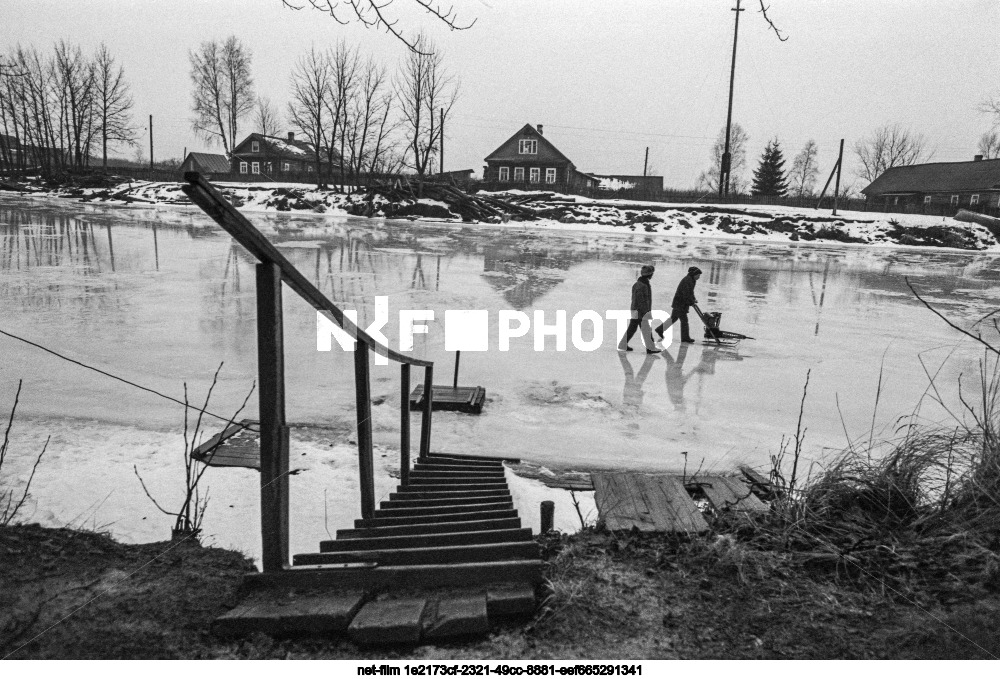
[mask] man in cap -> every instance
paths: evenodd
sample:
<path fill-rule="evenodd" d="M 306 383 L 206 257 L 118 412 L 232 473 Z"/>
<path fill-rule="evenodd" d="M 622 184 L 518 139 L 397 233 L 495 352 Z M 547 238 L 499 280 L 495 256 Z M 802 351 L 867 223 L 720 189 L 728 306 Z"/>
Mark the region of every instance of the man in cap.
<path fill-rule="evenodd" d="M 655 266 L 648 264 L 642 266 L 639 277 L 632 287 L 632 296 L 631 305 L 632 317 L 626 331 L 618 346 L 618 351 L 633 351 L 627 344 L 641 325 L 643 331 L 641 336 L 649 354 L 660 352 L 655 347 L 651 332 L 651 321 L 652 299 L 651 286 L 649 281 L 655 271 Z"/>
<path fill-rule="evenodd" d="M 688 273 L 679 283 L 672 302 L 672 309 L 670 321 L 660 325 L 654 330 L 662 340 L 668 327 L 679 320 L 681 325 L 681 341 L 685 343 L 694 343 L 695 341 L 690 335 L 690 331 L 687 313 L 691 306 L 698 303 L 694 295 L 695 285 L 702 273 L 700 268 L 693 266 L 688 268 Z"/>

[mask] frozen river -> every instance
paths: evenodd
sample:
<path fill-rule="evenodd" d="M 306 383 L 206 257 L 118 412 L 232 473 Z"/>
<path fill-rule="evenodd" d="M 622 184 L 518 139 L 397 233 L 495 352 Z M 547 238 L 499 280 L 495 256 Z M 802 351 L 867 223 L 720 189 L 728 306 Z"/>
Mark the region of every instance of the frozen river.
<path fill-rule="evenodd" d="M 342 308 L 357 308 L 364 326 L 373 319 L 374 295 L 388 295 L 392 320 L 385 332 L 398 348 L 397 310 L 430 309 L 436 313 L 427 336 L 418 335 L 414 353 L 437 361 L 439 383 L 450 379 L 454 355 L 445 351 L 442 319 L 447 309 L 488 309 L 494 338 L 498 310 L 566 312 L 628 308 L 630 287 L 641 263 L 655 262 L 654 306 L 668 309 L 674 286 L 691 264 L 704 270 L 697 292 L 703 310 L 723 312 L 723 328 L 756 337 L 735 349 L 673 344 L 662 357 L 646 358 L 640 350 L 624 356 L 615 351 L 614 324 L 607 322 L 604 346 L 596 351 L 534 349 L 530 336 L 512 341 L 510 352 L 462 353 L 460 384 L 485 386 L 489 398 L 481 417 L 436 413 L 432 447 L 440 451 L 515 456 L 551 467 L 665 470 L 687 466 L 723 471 L 741 463 L 765 466 L 784 435 L 793 434 L 807 370 L 812 370 L 804 415 L 806 458 L 818 462 L 851 437 L 868 437 L 881 366 L 883 378 L 875 435 L 918 406 L 927 388 L 925 369 L 936 373 L 944 399 L 955 401 L 957 375 L 975 373 L 981 353 L 914 300 L 903 279 L 907 277 L 957 323 L 968 325 L 997 306 L 1000 258 L 972 253 L 802 245 L 766 245 L 727 241 L 535 231 L 517 226 L 463 228 L 459 225 L 252 215 L 297 267 Z M 198 401 L 219 362 L 226 362 L 210 410 L 229 416 L 242 401 L 256 376 L 254 261 L 197 210 L 113 208 L 2 198 L 0 202 L 0 329 L 163 393 L 182 398 L 184 381 Z M 24 476 L 28 457 L 51 433 L 52 443 L 35 480 L 34 521 L 105 526 L 127 540 L 163 539 L 169 527 L 144 496 L 131 468 L 136 465 L 155 493 L 176 505 L 183 408 L 0 335 L 0 404 L 6 412 L 20 378 L 25 380 L 8 471 Z M 331 532 L 357 513 L 351 434 L 354 423 L 353 358 L 348 352 L 317 352 L 315 312 L 285 289 L 288 421 L 302 425 L 293 438 L 292 465 L 307 470 L 294 478 L 293 548 L 314 549 L 326 512 Z M 208 477 L 212 498 L 205 527 L 218 544 L 256 551 L 256 473 L 242 470 L 211 470 Z M 398 441 L 398 367 L 373 367 L 375 437 L 385 467 L 392 466 Z M 925 397 L 919 415 L 931 421 L 947 415 Z M 395 483 L 387 477 L 378 480 L 381 495 Z M 256 415 L 255 397 L 244 415 Z"/>

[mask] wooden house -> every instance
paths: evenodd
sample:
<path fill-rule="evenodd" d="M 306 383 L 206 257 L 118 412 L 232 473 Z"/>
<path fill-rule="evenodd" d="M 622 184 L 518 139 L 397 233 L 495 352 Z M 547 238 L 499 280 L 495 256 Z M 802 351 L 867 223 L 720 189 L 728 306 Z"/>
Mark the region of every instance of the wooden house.
<path fill-rule="evenodd" d="M 574 164 L 547 139 L 543 135 L 543 125 L 537 127 L 527 124 L 485 158 L 483 181 L 488 184 L 509 185 L 513 188 L 594 188 L 598 183 L 595 178 L 577 170 Z"/>
<path fill-rule="evenodd" d="M 207 178 L 211 178 L 213 175 L 230 173 L 230 163 L 226 156 L 221 154 L 216 154 L 196 152 L 189 152 L 180 166 L 179 171 L 184 172 L 194 171 L 202 174 Z"/>
<path fill-rule="evenodd" d="M 918 210 L 931 207 L 936 213 L 942 208 L 966 209 L 995 212 L 1000 206 L 1000 159 L 983 160 L 978 154 L 972 161 L 956 162 L 938 162 L 889 168 L 862 191 L 868 201 L 879 207 Z"/>
<path fill-rule="evenodd" d="M 311 143 L 295 139 L 294 132 L 288 132 L 287 138 L 268 136 L 257 133 L 251 133 L 234 148 L 230 161 L 232 174 L 263 175 L 267 178 L 279 177 L 285 174 L 307 174 L 326 171 L 328 158 L 325 150 L 321 151 L 320 165 L 317 165 L 315 148 Z M 334 163 L 339 163 L 339 155 L 334 153 Z"/>

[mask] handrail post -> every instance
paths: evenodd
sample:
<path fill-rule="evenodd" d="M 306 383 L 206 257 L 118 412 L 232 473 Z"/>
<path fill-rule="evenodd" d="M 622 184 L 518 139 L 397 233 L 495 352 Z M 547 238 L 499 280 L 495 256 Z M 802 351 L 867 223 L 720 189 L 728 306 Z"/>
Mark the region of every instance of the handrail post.
<path fill-rule="evenodd" d="M 281 270 L 276 264 L 264 262 L 256 265 L 257 326 L 259 391 L 262 564 L 264 572 L 281 571 L 289 564 L 289 432 L 285 420 L 285 407 Z"/>
<path fill-rule="evenodd" d="M 373 458 L 370 386 L 369 349 L 366 343 L 357 340 L 355 350 L 355 375 L 357 422 L 357 438 L 362 519 L 373 519 L 375 508 Z"/>
<path fill-rule="evenodd" d="M 458 389 L 459 366 L 460 358 L 460 351 L 456 351 L 455 363 L 453 383 L 453 388 Z"/>
<path fill-rule="evenodd" d="M 429 365 L 425 367 L 424 394 L 424 398 L 421 429 L 421 437 L 419 457 L 420 461 L 425 461 L 430 451 L 431 429 L 433 371 L 433 367 Z"/>
<path fill-rule="evenodd" d="M 400 428 L 401 432 L 400 453 L 400 476 L 401 484 L 405 486 L 409 483 L 410 467 L 410 426 L 409 403 L 410 379 L 410 365 L 406 363 L 401 363 L 401 413 Z"/>

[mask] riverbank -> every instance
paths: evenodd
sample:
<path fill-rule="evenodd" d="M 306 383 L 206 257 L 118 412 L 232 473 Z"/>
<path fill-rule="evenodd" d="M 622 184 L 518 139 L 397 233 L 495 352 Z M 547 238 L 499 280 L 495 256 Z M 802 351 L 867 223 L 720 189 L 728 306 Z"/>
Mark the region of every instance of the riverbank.
<path fill-rule="evenodd" d="M 1000 230 L 944 217 L 909 214 L 894 214 L 841 211 L 836 218 L 828 210 L 756 205 L 669 204 L 638 201 L 598 199 L 540 191 L 515 190 L 481 194 L 485 198 L 501 201 L 495 215 L 486 221 L 472 218 L 457 200 L 400 198 L 400 191 L 344 193 L 303 184 L 281 183 L 265 184 L 221 182 L 218 187 L 241 211 L 330 216 L 354 216 L 419 220 L 429 219 L 439 223 L 503 223 L 510 227 L 521 224 L 548 230 L 602 233 L 638 233 L 653 236 L 733 239 L 751 242 L 787 243 L 791 242 L 930 247 L 973 251 L 1000 252 Z M 17 185 L 4 184 L 0 193 L 69 199 L 81 202 L 129 205 L 190 205 L 178 182 L 114 182 L 97 186 L 54 185 L 28 181 Z"/>
<path fill-rule="evenodd" d="M 240 580 L 253 566 L 237 552 L 199 546 L 195 541 L 124 546 L 101 534 L 27 525 L 0 528 L 0 654 L 6 659 L 139 659 L 143 658 L 232 659 L 651 659 L 994 658 L 1000 654 L 1000 597 L 960 581 L 961 571 L 930 588 L 902 592 L 814 563 L 794 553 L 764 550 L 723 537 L 685 541 L 588 531 L 575 536 L 551 535 L 544 541 L 551 560 L 552 596 L 530 622 L 493 629 L 487 638 L 414 648 L 361 648 L 345 640 L 275 639 L 259 634 L 243 640 L 218 639 L 209 633 L 210 620 L 237 604 Z"/>

